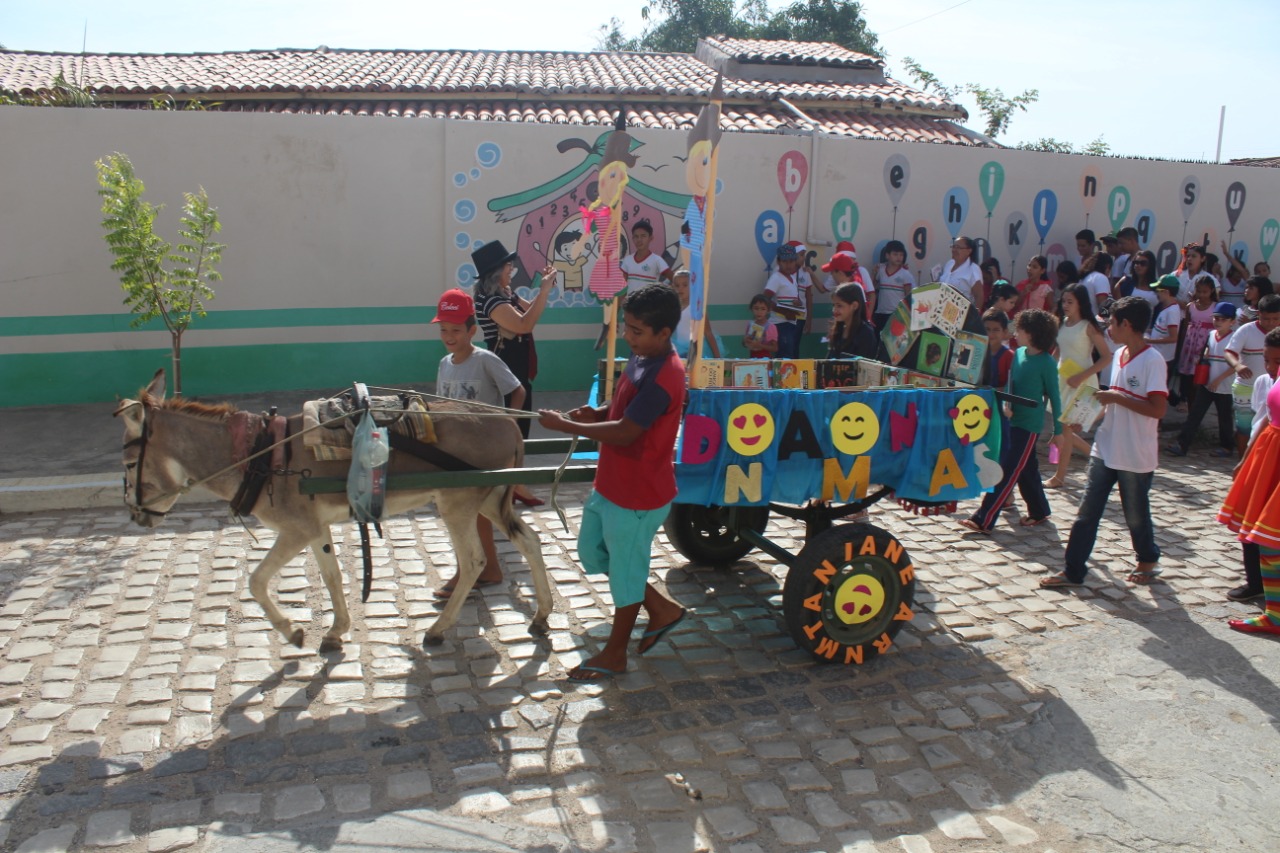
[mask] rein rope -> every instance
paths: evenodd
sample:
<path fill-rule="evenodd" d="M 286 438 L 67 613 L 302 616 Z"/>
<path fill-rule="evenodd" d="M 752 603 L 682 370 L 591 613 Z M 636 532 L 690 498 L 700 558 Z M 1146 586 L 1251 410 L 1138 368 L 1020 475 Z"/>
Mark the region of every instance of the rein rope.
<path fill-rule="evenodd" d="M 372 407 L 367 410 L 345 414 L 302 429 L 203 478 L 189 482 L 175 491 L 163 493 L 146 501 L 142 501 L 142 468 L 150 426 L 145 417 L 140 436 L 125 443 L 123 448 L 141 445 L 138 461 L 127 465 L 128 469 L 137 466 L 137 476 L 135 482 L 135 509 L 148 514 L 162 516 L 168 513 L 148 509 L 151 505 L 172 497 L 182 497 L 192 490 L 236 469 L 253 459 L 267 454 L 298 437 L 317 429 L 331 427 L 365 411 L 372 413 L 399 414 L 405 410 Z M 468 405 L 480 407 L 491 411 L 477 412 L 459 412 L 437 411 L 428 412 L 434 417 L 441 415 L 466 415 L 476 417 L 493 417 L 532 418 L 539 417 L 536 413 L 467 400 Z M 556 500 L 562 474 L 578 443 L 575 435 L 568 454 L 557 469 L 552 485 L 551 503 L 566 529 L 568 529 L 566 516 Z M 434 400 L 456 402 L 456 399 L 422 392 L 378 386 L 368 386 L 372 390 L 387 391 L 399 394 L 410 394 Z M 326 399 L 336 399 L 342 395 L 338 394 Z M 146 404 L 140 403 L 147 412 Z"/>

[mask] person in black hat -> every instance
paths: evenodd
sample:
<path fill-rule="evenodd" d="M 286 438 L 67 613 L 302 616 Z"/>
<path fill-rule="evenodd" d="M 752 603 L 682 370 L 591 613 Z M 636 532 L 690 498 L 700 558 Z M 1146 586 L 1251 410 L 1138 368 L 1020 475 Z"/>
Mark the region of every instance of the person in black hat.
<path fill-rule="evenodd" d="M 475 292 L 476 315 L 487 347 L 499 356 L 525 388 L 524 411 L 532 411 L 533 393 L 531 383 L 537 373 L 537 356 L 532 333 L 547 303 L 551 289 L 557 282 L 558 270 L 549 264 L 541 271 L 542 277 L 538 291 L 532 302 L 519 298 L 510 286 L 518 255 L 508 251 L 500 241 L 495 240 L 485 244 L 471 254 L 477 273 Z M 515 498 L 530 507 L 544 503 L 529 493 L 524 486 L 516 486 Z M 519 419 L 518 424 L 524 437 L 528 438 L 530 426 L 529 419 Z"/>

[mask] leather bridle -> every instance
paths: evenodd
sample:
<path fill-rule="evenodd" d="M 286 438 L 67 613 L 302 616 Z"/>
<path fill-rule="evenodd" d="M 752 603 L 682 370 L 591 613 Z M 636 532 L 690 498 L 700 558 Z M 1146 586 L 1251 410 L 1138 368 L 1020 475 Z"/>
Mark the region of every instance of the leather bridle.
<path fill-rule="evenodd" d="M 143 499 L 143 472 L 147 447 L 151 431 L 151 424 L 147 416 L 149 408 L 143 403 L 138 403 L 142 408 L 141 432 L 139 436 L 122 444 L 122 451 L 137 446 L 139 450 L 136 461 L 124 463 L 126 470 L 123 480 L 124 500 L 134 514 L 144 514 L 164 518 L 168 511 L 156 511 L 145 505 Z M 136 470 L 134 487 L 135 495 L 133 504 L 129 504 L 128 497 L 128 470 Z"/>

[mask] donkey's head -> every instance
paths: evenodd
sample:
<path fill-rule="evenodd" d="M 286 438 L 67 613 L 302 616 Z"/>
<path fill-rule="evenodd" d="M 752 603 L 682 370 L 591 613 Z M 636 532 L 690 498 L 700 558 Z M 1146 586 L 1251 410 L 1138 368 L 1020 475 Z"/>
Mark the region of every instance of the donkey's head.
<path fill-rule="evenodd" d="M 154 411 L 165 399 L 165 373 L 162 367 L 140 395 L 140 400 L 123 399 L 114 414 L 124 421 L 125 427 L 123 443 L 124 485 L 124 499 L 133 521 L 144 527 L 152 528 L 159 525 L 177 500 L 185 478 L 180 468 L 162 452 L 155 439 Z"/>

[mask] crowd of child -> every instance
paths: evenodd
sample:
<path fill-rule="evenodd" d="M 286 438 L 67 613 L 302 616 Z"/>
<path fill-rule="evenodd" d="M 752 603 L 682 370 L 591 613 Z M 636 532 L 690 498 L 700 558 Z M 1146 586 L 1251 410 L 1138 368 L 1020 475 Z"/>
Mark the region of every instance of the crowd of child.
<path fill-rule="evenodd" d="M 1175 272 L 1156 277 L 1154 255 L 1139 249 L 1138 232 L 1129 227 L 1099 241 L 1087 230 L 1076 236 L 1080 262 L 1062 261 L 1053 271 L 1043 255 L 1027 262 L 1027 277 L 1015 286 L 1002 279 L 995 259 L 974 263 L 975 241 L 959 236 L 945 265 L 931 271 L 930 278 L 950 284 L 979 309 L 989 342 L 981 381 L 1033 403 L 1006 408 L 1000 482 L 962 526 L 976 532 L 990 532 L 1017 487 L 1027 507 L 1022 526 L 1040 526 L 1051 515 L 1044 489 L 1064 486 L 1074 451 L 1090 455 L 1086 483 L 1066 547 L 1064 569 L 1041 580 L 1045 589 L 1082 586 L 1102 516 L 1112 491 L 1118 488 L 1136 559 L 1128 581 L 1151 584 L 1161 573 L 1148 496 L 1159 455 L 1159 421 L 1176 405 L 1188 416 L 1168 452 L 1185 456 L 1209 407 L 1218 412 L 1218 456 L 1242 455 L 1219 517 L 1242 541 L 1245 583 L 1226 594 L 1236 602 L 1265 597 L 1265 609 L 1257 618 L 1229 620 L 1235 631 L 1280 634 L 1280 383 L 1273 382 L 1280 363 L 1280 295 L 1273 293 L 1266 264 L 1255 265 L 1253 277 L 1227 252 L 1228 271 L 1200 245 L 1188 245 Z M 584 507 L 578 546 L 585 571 L 606 574 L 616 609 L 605 648 L 569 672 L 571 681 L 598 682 L 625 673 L 631 633 L 642 608 L 649 618 L 637 650 L 643 655 L 686 617 L 686 611 L 648 582 L 650 543 L 676 495 L 673 450 L 685 395 L 684 363 L 693 322 L 703 322 L 706 345 L 719 357 L 719 346 L 704 317 L 693 319 L 687 271 L 674 272 L 663 257 L 648 250 L 653 228 L 643 219 L 632 226 L 634 252 L 620 263 L 628 283 L 619 314 L 631 356 L 606 407 L 538 412 L 542 427 L 597 440 L 601 449 L 593 491 Z M 853 243 L 841 242 L 820 270 L 806 266 L 807 250 L 796 242 L 781 246 L 763 291 L 752 298 L 742 345 L 752 357 L 796 358 L 814 315 L 815 292 L 831 294 L 831 319 L 825 338 L 829 358 L 874 358 L 882 354 L 879 333 L 916 283 L 902 242 L 888 242 L 872 272 L 860 263 Z M 475 332 L 474 304 L 466 293 L 452 289 L 441 298 L 436 317 L 447 352 L 439 367 L 439 393 L 499 404 L 522 385 L 501 360 L 471 345 Z M 1103 414 L 1090 444 L 1063 413 L 1068 401 L 1091 397 Z M 1042 484 L 1036 450 L 1047 412 L 1052 426 L 1055 473 Z M 480 584 L 502 581 L 490 526 L 479 525 L 486 564 Z M 437 595 L 449 596 L 450 582 Z"/>

